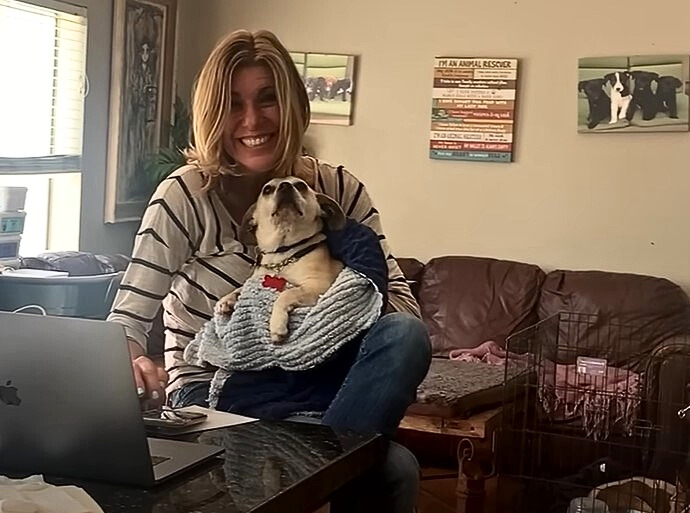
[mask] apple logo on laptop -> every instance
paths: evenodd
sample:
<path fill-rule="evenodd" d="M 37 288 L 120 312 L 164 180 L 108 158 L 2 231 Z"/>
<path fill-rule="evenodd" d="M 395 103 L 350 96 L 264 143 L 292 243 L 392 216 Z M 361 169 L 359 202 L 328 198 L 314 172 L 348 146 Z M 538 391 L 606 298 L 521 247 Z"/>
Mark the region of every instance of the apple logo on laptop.
<path fill-rule="evenodd" d="M 8 380 L 5 385 L 0 385 L 0 403 L 3 403 L 9 406 L 19 406 L 21 403 L 21 399 L 18 395 L 18 391 L 17 387 L 13 386 L 11 380 Z"/>

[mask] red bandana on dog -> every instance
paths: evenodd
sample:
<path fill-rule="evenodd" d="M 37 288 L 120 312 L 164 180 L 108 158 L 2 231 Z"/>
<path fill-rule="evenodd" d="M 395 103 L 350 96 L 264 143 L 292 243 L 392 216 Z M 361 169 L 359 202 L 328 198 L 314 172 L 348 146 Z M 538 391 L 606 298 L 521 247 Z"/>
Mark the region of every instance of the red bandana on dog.
<path fill-rule="evenodd" d="M 287 282 L 284 278 L 277 276 L 265 275 L 262 281 L 263 287 L 268 288 L 272 288 L 280 292 L 284 290 Z"/>

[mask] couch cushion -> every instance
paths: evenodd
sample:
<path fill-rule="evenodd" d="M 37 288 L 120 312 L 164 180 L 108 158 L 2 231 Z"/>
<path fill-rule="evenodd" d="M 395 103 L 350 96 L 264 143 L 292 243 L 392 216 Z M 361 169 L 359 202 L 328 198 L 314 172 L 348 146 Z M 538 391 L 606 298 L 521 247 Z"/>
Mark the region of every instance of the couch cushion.
<path fill-rule="evenodd" d="M 573 363 L 576 355 L 606 358 L 611 365 L 637 364 L 661 342 L 672 337 L 690 334 L 690 301 L 686 293 L 677 285 L 667 279 L 642 275 L 596 271 L 573 271 L 557 270 L 548 274 L 543 285 L 538 310 L 540 321 L 560 312 L 571 312 L 584 315 L 573 316 L 559 323 L 559 345 L 569 345 L 570 351 L 559 351 L 559 359 L 566 363 Z"/>
<path fill-rule="evenodd" d="M 544 274 L 537 265 L 487 258 L 459 256 L 447 256 L 433 259 L 426 264 L 422 277 L 419 294 L 423 318 L 429 329 L 434 355 L 447 355 L 453 348 L 472 348 L 488 340 L 493 340 L 503 346 L 507 337 L 514 332 L 536 322 L 536 306 Z"/>

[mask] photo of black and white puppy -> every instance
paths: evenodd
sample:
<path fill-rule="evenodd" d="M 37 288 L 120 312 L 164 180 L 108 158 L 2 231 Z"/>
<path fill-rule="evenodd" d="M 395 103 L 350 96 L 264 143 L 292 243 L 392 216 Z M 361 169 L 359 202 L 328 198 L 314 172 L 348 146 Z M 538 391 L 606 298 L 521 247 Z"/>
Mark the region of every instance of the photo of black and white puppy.
<path fill-rule="evenodd" d="M 619 71 L 607 74 L 604 78 L 611 86 L 611 96 L 610 117 L 609 124 L 617 123 L 619 120 L 626 119 L 628 108 L 632 100 L 632 95 L 630 89 L 630 74 L 626 71 Z"/>
<path fill-rule="evenodd" d="M 628 121 L 632 120 L 635 113 L 638 108 L 642 111 L 642 120 L 650 120 L 654 118 L 657 113 L 658 107 L 658 100 L 652 89 L 652 83 L 658 80 L 659 76 L 657 73 L 644 71 L 633 71 L 631 74 L 634 81 L 632 100 L 628 108 L 627 117 Z"/>
<path fill-rule="evenodd" d="M 658 84 L 656 94 L 657 106 L 660 111 L 667 112 L 670 118 L 677 119 L 678 117 L 676 93 L 677 89 L 683 86 L 682 81 L 673 76 L 662 76 L 657 79 Z"/>
<path fill-rule="evenodd" d="M 690 55 L 676 54 L 655 54 L 584 57 L 578 58 L 577 103 L 577 128 L 580 133 L 667 132 L 690 131 Z"/>
<path fill-rule="evenodd" d="M 610 98 L 604 89 L 605 80 L 602 77 L 597 79 L 583 80 L 578 83 L 578 91 L 582 92 L 586 95 L 588 102 L 589 108 L 587 128 L 591 129 L 595 127 L 610 116 L 611 110 L 611 102 Z"/>

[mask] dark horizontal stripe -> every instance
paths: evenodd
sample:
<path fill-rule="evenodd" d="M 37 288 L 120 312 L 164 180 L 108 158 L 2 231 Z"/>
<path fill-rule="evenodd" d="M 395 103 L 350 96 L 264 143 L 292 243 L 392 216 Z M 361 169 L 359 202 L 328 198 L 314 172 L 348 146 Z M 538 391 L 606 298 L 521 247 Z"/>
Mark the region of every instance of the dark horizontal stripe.
<path fill-rule="evenodd" d="M 378 235 L 378 241 L 385 240 L 386 240 L 386 236 L 382 234 Z"/>
<path fill-rule="evenodd" d="M 389 282 L 396 282 L 407 283 L 408 280 L 404 277 L 396 277 L 398 278 L 389 279 Z"/>
<path fill-rule="evenodd" d="M 164 349 L 165 354 L 166 353 L 171 352 L 183 352 L 185 348 L 181 347 L 168 347 Z"/>
<path fill-rule="evenodd" d="M 142 322 L 149 323 L 153 322 L 155 318 L 148 318 L 120 309 L 113 309 L 111 313 L 123 315 Z"/>
<path fill-rule="evenodd" d="M 167 248 L 169 248 L 168 244 L 167 244 L 161 236 L 152 228 L 148 228 L 136 234 L 139 236 L 148 235 L 150 235 L 156 240 L 162 244 Z"/>
<path fill-rule="evenodd" d="M 216 302 L 220 299 L 218 297 L 207 291 L 198 283 L 193 280 L 187 274 L 182 272 L 178 272 L 178 275 L 182 277 L 187 283 L 201 292 L 209 299 Z"/>
<path fill-rule="evenodd" d="M 174 273 L 168 270 L 163 267 L 146 260 L 139 258 L 132 258 L 130 263 L 141 265 L 148 268 L 152 269 L 168 276 L 172 276 Z"/>
<path fill-rule="evenodd" d="M 254 265 L 256 263 L 254 259 L 253 259 L 247 255 L 241 252 L 235 252 L 234 254 L 246 262 L 252 265 Z"/>
<path fill-rule="evenodd" d="M 387 293 L 391 293 L 401 297 L 410 299 L 414 299 L 412 295 L 408 293 L 408 289 L 403 290 L 399 290 L 394 288 L 389 288 Z"/>
<path fill-rule="evenodd" d="M 222 278 L 227 282 L 238 288 L 242 285 L 240 282 L 234 279 L 222 271 L 218 269 L 202 259 L 197 259 L 197 262 L 211 272 Z"/>
<path fill-rule="evenodd" d="M 177 227 L 186 239 L 189 246 L 192 252 L 196 251 L 195 245 L 191 238 L 189 232 L 182 222 L 180 221 L 167 203 L 163 198 L 159 198 L 149 203 L 149 207 L 156 205 L 160 205 L 164 210 L 172 221 Z"/>
<path fill-rule="evenodd" d="M 362 218 L 361 222 L 364 223 L 371 217 L 374 215 L 379 213 L 377 209 L 373 207 L 372 207 L 366 215 Z"/>
<path fill-rule="evenodd" d="M 161 295 L 155 294 L 151 292 L 135 287 L 131 285 L 121 284 L 119 288 L 121 290 L 125 290 L 133 292 L 137 294 L 151 299 L 158 300 L 162 300 L 165 298 L 165 294 Z"/>
<path fill-rule="evenodd" d="M 352 213 L 356 207 L 359 201 L 362 192 L 364 188 L 364 185 L 360 182 L 358 185 L 358 187 L 354 197 L 346 212 L 346 216 L 350 217 Z"/>
<path fill-rule="evenodd" d="M 182 378 L 197 377 L 203 375 L 210 375 L 214 372 L 211 370 L 207 371 L 203 369 L 202 371 L 180 372 L 175 378 L 168 382 L 168 386 L 170 386 Z M 175 367 L 165 370 L 169 373 L 180 367 Z"/>
<path fill-rule="evenodd" d="M 195 337 L 195 334 L 178 328 L 174 328 L 168 327 L 166 330 L 178 335 L 181 335 L 189 338 L 192 339 Z"/>
<path fill-rule="evenodd" d="M 185 304 L 185 303 L 174 290 L 169 293 L 176 298 L 180 303 L 189 313 L 207 321 L 211 320 L 212 316 L 206 313 L 200 311 Z"/>

